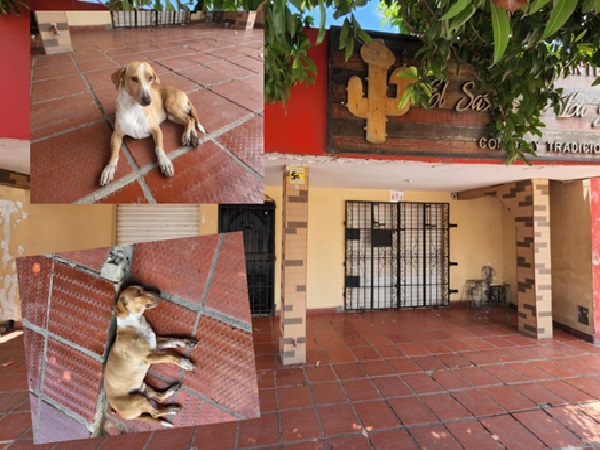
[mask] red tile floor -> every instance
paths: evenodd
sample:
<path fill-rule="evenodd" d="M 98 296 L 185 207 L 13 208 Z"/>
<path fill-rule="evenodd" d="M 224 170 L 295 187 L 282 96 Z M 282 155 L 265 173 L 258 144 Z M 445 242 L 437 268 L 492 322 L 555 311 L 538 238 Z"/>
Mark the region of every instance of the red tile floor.
<path fill-rule="evenodd" d="M 93 30 L 71 29 L 73 54 L 32 55 L 31 120 L 31 201 L 37 203 L 256 203 L 263 202 L 263 61 L 263 30 L 237 30 L 213 27 L 197 23 L 186 26 L 139 29 Z M 135 140 L 126 136 L 114 181 L 103 188 L 99 185 L 100 175 L 110 156 L 110 140 L 114 119 L 117 91 L 111 81 L 111 74 L 130 61 L 147 61 L 154 67 L 161 82 L 183 89 L 194 104 L 207 134 L 196 149 L 180 146 L 183 127 L 167 121 L 162 124 L 165 150 L 174 165 L 175 175 L 167 179 L 158 169 L 152 139 Z"/>
<path fill-rule="evenodd" d="M 112 413 L 102 389 L 102 375 L 111 337 L 112 310 L 122 274 L 124 285 L 139 284 L 159 289 L 162 298 L 157 307 L 145 312 L 145 317 L 159 336 L 195 336 L 199 345 L 187 355 L 195 364 L 195 370 L 185 372 L 179 367 L 167 364 L 152 365 L 146 383 L 161 390 L 179 382 L 184 385 L 171 400 L 183 407 L 171 420 L 174 427 L 210 424 L 259 417 L 259 400 L 247 289 L 242 232 L 230 233 L 136 244 L 118 248 L 105 248 L 18 259 L 19 288 L 23 304 L 24 343 L 28 353 L 26 360 L 35 442 L 44 443 L 86 438 L 101 433 L 115 435 L 128 431 L 164 430 L 163 425 L 147 421 L 127 421 Z M 123 262 L 122 271 L 110 270 L 119 258 Z"/>
<path fill-rule="evenodd" d="M 308 315 L 308 362 L 305 366 L 281 367 L 277 362 L 278 318 L 254 318 L 252 322 L 262 417 L 258 419 L 192 428 L 96 438 L 90 441 L 54 445 L 46 448 L 144 448 L 197 449 L 358 449 L 489 449 L 600 448 L 600 349 L 559 331 L 553 339 L 536 341 L 516 332 L 516 314 L 502 310 L 484 311 L 451 307 L 451 309 Z M 22 337 L 4 344 L 0 363 L 15 363 L 0 369 L 1 402 L 0 439 L 9 450 L 32 448 L 22 344 Z"/>

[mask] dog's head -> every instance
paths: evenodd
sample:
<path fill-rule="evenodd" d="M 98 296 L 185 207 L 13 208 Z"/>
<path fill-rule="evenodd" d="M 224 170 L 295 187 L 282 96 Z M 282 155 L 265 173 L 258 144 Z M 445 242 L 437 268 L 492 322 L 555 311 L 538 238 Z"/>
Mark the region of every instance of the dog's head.
<path fill-rule="evenodd" d="M 120 294 L 115 309 L 115 314 L 119 317 L 125 317 L 131 314 L 137 315 L 143 313 L 145 309 L 150 309 L 156 307 L 159 301 L 159 297 L 154 293 L 146 291 L 140 286 L 130 286 L 120 292 Z"/>
<path fill-rule="evenodd" d="M 118 90 L 121 87 L 141 105 L 146 106 L 150 105 L 152 100 L 150 88 L 153 82 L 160 83 L 160 82 L 153 68 L 147 62 L 131 62 L 126 66 L 122 67 L 111 75 L 111 79 Z"/>

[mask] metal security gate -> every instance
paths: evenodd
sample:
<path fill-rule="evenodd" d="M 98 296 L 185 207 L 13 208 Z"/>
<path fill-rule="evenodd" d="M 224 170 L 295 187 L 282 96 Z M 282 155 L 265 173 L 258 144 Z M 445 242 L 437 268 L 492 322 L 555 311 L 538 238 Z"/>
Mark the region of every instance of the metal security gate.
<path fill-rule="evenodd" d="M 347 310 L 366 309 L 381 309 L 448 305 L 449 301 L 449 266 L 449 227 L 449 205 L 445 203 L 391 203 L 347 201 L 345 226 L 346 256 L 345 306 Z"/>
<path fill-rule="evenodd" d="M 246 263 L 248 290 L 252 315 L 274 315 L 274 297 L 275 227 L 275 202 L 267 202 L 263 204 L 242 204 L 238 205 L 230 204 L 219 205 L 219 232 L 226 232 L 243 231 Z"/>

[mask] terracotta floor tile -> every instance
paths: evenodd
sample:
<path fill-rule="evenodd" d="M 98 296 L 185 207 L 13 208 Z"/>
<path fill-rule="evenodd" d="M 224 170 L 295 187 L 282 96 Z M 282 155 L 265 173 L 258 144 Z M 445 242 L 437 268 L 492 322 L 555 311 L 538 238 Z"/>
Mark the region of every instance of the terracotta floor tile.
<path fill-rule="evenodd" d="M 310 387 L 315 404 L 320 405 L 326 404 L 346 402 L 347 398 L 344 392 L 342 391 L 340 383 L 336 382 L 326 383 L 311 384 Z"/>
<path fill-rule="evenodd" d="M 99 356 L 103 355 L 106 348 L 110 322 L 115 301 L 114 287 L 112 283 L 97 276 L 92 275 L 55 260 L 52 291 L 49 307 L 49 331 L 95 353 Z"/>
<path fill-rule="evenodd" d="M 86 92 L 87 88 L 83 80 L 79 74 L 59 78 L 55 78 L 39 81 L 32 82 L 32 90 L 31 99 L 33 104 L 52 99 L 80 93 Z"/>
<path fill-rule="evenodd" d="M 166 178 L 156 170 L 151 171 L 144 178 L 157 202 L 162 203 L 258 203 L 263 201 L 263 186 L 261 181 L 238 162 L 233 160 L 224 152 L 210 141 L 173 160 L 175 176 Z"/>
<path fill-rule="evenodd" d="M 150 202 L 146 198 L 139 181 L 135 181 L 128 184 L 122 188 L 96 202 L 102 204 L 118 204 L 127 203 L 146 204 Z"/>
<path fill-rule="evenodd" d="M 112 435 L 107 437 L 103 444 L 100 448 L 104 450 L 115 448 L 142 448 L 146 443 L 150 437 L 150 432 L 141 432 L 139 433 L 130 433 L 119 435 Z"/>
<path fill-rule="evenodd" d="M 479 421 L 471 420 L 473 421 L 464 421 L 452 423 L 447 423 L 446 427 L 463 448 L 468 449 L 478 449 L 501 450 L 505 448 L 483 427 Z"/>
<path fill-rule="evenodd" d="M 312 409 L 284 412 L 280 413 L 283 441 L 285 442 L 305 440 L 322 437 L 322 433 L 321 428 L 318 422 L 316 411 Z"/>
<path fill-rule="evenodd" d="M 518 450 L 532 450 L 537 449 L 541 450 L 546 448 L 541 441 L 538 440 L 534 434 L 524 427 L 511 416 L 500 416 L 481 419 L 481 424 L 494 435 L 498 437 L 499 441 L 507 448 Z"/>
<path fill-rule="evenodd" d="M 26 328 L 24 331 L 24 348 L 26 352 L 27 377 L 20 374 L 5 375 L 2 379 L 3 389 L 7 391 L 16 388 L 25 389 L 29 386 L 29 390 L 38 391 L 41 389 L 42 366 L 39 362 L 44 360 L 44 354 L 46 342 L 46 338 L 40 334 Z"/>
<path fill-rule="evenodd" d="M 445 427 L 441 425 L 432 425 L 418 428 L 410 429 L 409 432 L 422 450 L 457 449 L 463 448 L 459 444 Z"/>
<path fill-rule="evenodd" d="M 366 374 L 361 365 L 361 364 L 354 362 L 355 363 L 350 363 L 334 364 L 331 366 L 337 375 L 338 378 L 342 380 L 351 379 L 355 379 L 366 378 Z"/>
<path fill-rule="evenodd" d="M 258 173 L 264 175 L 264 165 L 263 161 L 264 151 L 264 121 L 263 116 L 256 116 L 237 127 L 219 136 L 218 139 L 224 146 Z"/>
<path fill-rule="evenodd" d="M 248 56 L 237 57 L 229 60 L 234 64 L 244 67 L 256 73 L 263 73 L 263 69 L 264 63 L 259 59 Z"/>
<path fill-rule="evenodd" d="M 312 383 L 327 382 L 335 381 L 336 379 L 333 369 L 334 366 L 330 365 L 320 365 L 317 367 L 305 367 L 306 379 Z"/>
<path fill-rule="evenodd" d="M 416 449 L 418 448 L 409 433 L 405 430 L 385 430 L 383 431 L 374 433 L 370 433 L 370 439 L 376 449 L 381 450 L 394 450 L 401 449 L 405 450 Z"/>
<path fill-rule="evenodd" d="M 470 417 L 473 415 L 466 409 L 455 399 L 449 394 L 443 393 L 445 394 L 439 394 L 421 397 L 421 401 L 427 405 L 440 420 L 445 421 L 460 419 Z"/>
<path fill-rule="evenodd" d="M 245 117 L 249 116 L 250 112 L 246 109 L 208 90 L 201 91 L 192 93 L 188 96 L 190 100 L 196 107 L 197 111 L 201 116 L 202 125 L 208 133 L 213 133 L 222 128 Z"/>
<path fill-rule="evenodd" d="M 475 367 L 468 368 L 463 368 L 455 370 L 455 372 L 464 378 L 474 386 L 486 386 L 500 384 L 500 380 L 484 370 L 483 368 Z"/>
<path fill-rule="evenodd" d="M 413 362 L 423 369 L 425 371 L 437 370 L 447 368 L 443 361 L 438 358 L 434 356 L 423 356 L 421 357 L 415 357 L 411 358 Z"/>
<path fill-rule="evenodd" d="M 342 385 L 348 397 L 352 402 L 364 400 L 368 400 L 379 399 L 381 398 L 379 394 L 370 380 L 367 379 L 363 380 L 351 380 L 343 381 Z"/>
<path fill-rule="evenodd" d="M 135 245 L 131 276 L 143 284 L 150 286 L 160 286 L 163 291 L 180 297 L 193 303 L 199 304 L 203 296 L 206 282 L 219 241 L 219 235 L 208 235 L 200 238 L 189 238 L 148 243 L 139 243 Z M 194 262 L 194 264 L 180 265 L 181 260 Z"/>
<path fill-rule="evenodd" d="M 236 403 L 237 399 L 233 399 L 227 403 L 227 408 L 223 408 L 224 402 L 218 398 L 219 404 L 216 405 L 184 390 L 180 390 L 174 398 L 174 401 L 182 406 L 181 411 L 173 417 L 172 422 L 175 427 L 188 427 L 200 424 L 213 424 L 239 420 L 239 418 L 231 413 L 232 410 L 241 414 L 248 418 L 253 418 L 258 416 L 258 403 L 256 412 L 253 416 L 245 411 L 243 402 Z M 183 382 L 184 386 L 189 386 L 184 376 Z"/>
<path fill-rule="evenodd" d="M 220 71 L 210 68 L 210 66 L 200 66 L 192 68 L 184 69 L 179 71 L 181 75 L 195 82 L 204 86 L 208 86 L 225 81 L 232 78 Z"/>
<path fill-rule="evenodd" d="M 492 375 L 502 382 L 508 384 L 525 382 L 529 379 L 522 374 L 513 370 L 509 364 L 506 365 L 491 365 L 483 367 L 483 370 Z"/>
<path fill-rule="evenodd" d="M 422 368 L 416 364 L 409 358 L 403 357 L 405 358 L 390 358 L 385 361 L 399 374 L 415 373 L 422 372 Z"/>
<path fill-rule="evenodd" d="M 102 266 L 108 256 L 110 251 L 110 247 L 105 247 L 103 248 L 98 248 L 80 251 L 62 252 L 56 254 L 56 255 L 92 269 L 97 272 L 100 272 Z"/>
<path fill-rule="evenodd" d="M 345 347 L 333 347 L 327 349 L 327 353 L 331 362 L 332 363 L 355 362 L 356 360 L 353 352 L 349 348 Z"/>
<path fill-rule="evenodd" d="M 380 345 L 376 346 L 377 352 L 384 358 L 398 358 L 404 356 L 403 352 L 395 345 L 389 344 L 384 345 Z"/>
<path fill-rule="evenodd" d="M 530 400 L 520 394 L 515 390 L 508 386 L 497 386 L 482 388 L 481 392 L 487 395 L 497 402 L 507 410 L 510 411 L 517 411 L 531 409 L 538 406 Z"/>
<path fill-rule="evenodd" d="M 356 435 L 354 436 L 345 436 L 333 438 L 328 438 L 327 441 L 331 449 L 358 450 L 367 450 L 372 449 L 366 437 L 362 435 Z"/>
<path fill-rule="evenodd" d="M 409 343 L 401 343 L 396 346 L 406 355 L 409 356 L 427 355 L 429 352 L 423 347 L 419 344 Z"/>
<path fill-rule="evenodd" d="M 90 434 L 86 427 L 74 419 L 42 401 L 40 404 L 40 421 L 41 425 L 37 433 L 38 440 L 35 442 L 43 443 L 77 439 L 88 439 Z"/>
<path fill-rule="evenodd" d="M 92 72 L 103 69 L 112 69 L 113 71 L 119 68 L 118 64 L 103 56 L 99 53 L 97 58 L 92 58 L 76 62 L 80 70 L 85 73 Z"/>
<path fill-rule="evenodd" d="M 294 367 L 290 368 L 282 367 L 278 367 L 275 373 L 275 378 L 277 387 L 302 386 L 306 385 L 306 381 L 304 373 L 301 367 Z"/>
<path fill-rule="evenodd" d="M 324 430 L 326 436 L 330 436 L 355 432 L 360 430 L 360 423 L 356 417 L 350 405 L 335 405 L 333 406 L 325 406 L 317 408 Z"/>
<path fill-rule="evenodd" d="M 77 70 L 73 64 L 56 64 L 58 65 L 35 67 L 33 81 L 39 81 L 45 79 L 62 77 L 78 75 Z"/>
<path fill-rule="evenodd" d="M 538 383 L 543 387 L 549 390 L 569 403 L 583 402 L 593 400 L 595 397 L 578 389 L 572 385 L 563 381 L 543 381 Z"/>
<path fill-rule="evenodd" d="M 419 373 L 417 374 L 405 374 L 401 376 L 402 380 L 417 394 L 421 394 L 439 392 L 444 390 L 441 386 L 432 379 L 432 377 L 427 374 L 423 373 Z"/>
<path fill-rule="evenodd" d="M 369 431 L 376 429 L 392 428 L 400 425 L 400 421 L 394 412 L 385 401 L 369 401 L 367 402 L 361 402 L 354 405 L 356 411 L 361 421 L 364 428 Z"/>
<path fill-rule="evenodd" d="M 600 400 L 600 376 L 595 376 L 597 377 L 573 378 L 564 380 L 565 382 L 582 391 L 590 395 L 596 400 Z"/>
<path fill-rule="evenodd" d="M 432 375 L 433 380 L 445 389 L 448 390 L 459 389 L 464 388 L 468 388 L 472 386 L 467 380 L 454 371 L 450 370 L 437 370 Z"/>
<path fill-rule="evenodd" d="M 193 445 L 194 444 L 198 449 L 207 450 L 214 450 L 231 449 L 235 448 L 237 434 L 237 430 L 243 421 L 238 422 L 229 422 L 220 424 L 216 424 L 208 426 L 198 426 Z M 277 427 L 275 426 L 274 430 L 277 435 Z M 249 433 L 246 437 L 250 437 Z"/>
<path fill-rule="evenodd" d="M 540 380 L 546 380 L 553 377 L 546 372 L 532 364 L 527 362 L 528 363 L 512 363 L 507 366 L 526 377 L 529 380 L 535 381 Z"/>
<path fill-rule="evenodd" d="M 16 439 L 24 433 L 27 429 L 31 427 L 31 416 L 29 412 L 22 412 L 0 416 L 0 441 L 10 441 Z"/>
<path fill-rule="evenodd" d="M 291 387 L 277 388 L 278 406 L 280 410 L 295 408 L 299 408 L 312 406 L 309 389 L 307 386 L 295 386 Z"/>
<path fill-rule="evenodd" d="M 29 394 L 25 391 L 16 391 L 12 392 L 4 392 L 0 393 L 0 414 L 5 414 L 18 409 L 22 405 L 29 402 Z M 26 409 L 29 410 L 29 408 Z"/>
<path fill-rule="evenodd" d="M 108 161 L 110 153 L 110 137 L 112 132 L 106 123 L 100 123 L 84 127 L 75 131 L 31 144 L 31 203 L 67 203 L 75 201 L 98 190 L 101 173 Z M 115 181 L 130 173 L 132 169 L 125 158 L 120 157 L 115 179 Z M 66 184 L 63 180 L 70 180 Z"/>
<path fill-rule="evenodd" d="M 22 304 L 22 312 L 23 318 L 33 324 L 45 329 L 47 325 L 47 305 L 49 293 L 50 279 L 53 263 L 51 259 L 43 256 L 32 256 L 34 257 L 17 258 L 17 264 L 18 280 L 20 296 L 23 299 Z"/>
<path fill-rule="evenodd" d="M 326 450 L 326 445 L 325 440 L 313 440 L 313 441 L 284 444 L 283 448 L 287 450 L 287 449 L 294 450 Z"/>
<path fill-rule="evenodd" d="M 571 377 L 577 375 L 572 371 L 567 367 L 566 367 L 559 362 L 562 360 L 558 359 L 553 361 L 539 361 L 531 362 L 530 364 L 535 367 L 540 369 L 547 373 L 553 377 L 558 378 Z M 564 361 L 568 364 L 567 360 Z"/>
<path fill-rule="evenodd" d="M 553 417 L 557 419 L 560 423 L 579 437 L 587 444 L 592 443 L 596 443 L 600 441 L 600 428 L 595 420 L 585 413 L 585 408 L 581 406 L 565 406 L 561 407 L 548 408 L 546 411 Z"/>
<path fill-rule="evenodd" d="M 189 448 L 191 444 L 195 428 L 189 427 L 187 428 L 182 428 L 162 430 L 158 433 L 154 433 L 145 449 L 150 450 L 161 450 L 167 448 Z"/>
<path fill-rule="evenodd" d="M 261 414 L 272 412 L 277 412 L 277 407 L 276 394 L 275 389 L 259 389 L 259 396 L 260 408 Z"/>
<path fill-rule="evenodd" d="M 564 400 L 552 392 L 546 389 L 536 382 L 530 382 L 528 383 L 521 383 L 510 386 L 515 390 L 535 403 L 543 406 L 548 404 L 555 405 L 563 404 Z"/>
<path fill-rule="evenodd" d="M 549 448 L 561 448 L 579 446 L 584 443 L 570 431 L 563 427 L 561 423 L 550 415 L 543 411 L 531 411 L 514 414 L 514 417 L 523 425 L 532 432 Z"/>
<path fill-rule="evenodd" d="M 230 101 L 252 112 L 257 112 L 263 110 L 263 92 L 261 88 L 257 90 L 253 88 L 253 84 L 251 80 L 235 80 L 229 82 L 217 85 L 210 88 L 210 90 L 226 98 Z M 258 79 L 262 80 L 262 75 L 255 75 Z M 246 73 L 252 75 L 252 71 Z M 213 68 L 214 64 L 209 67 Z M 240 68 L 235 71 L 238 72 Z"/>
<path fill-rule="evenodd" d="M 193 67 L 198 66 L 198 63 L 184 56 L 183 57 L 179 57 L 163 59 L 159 60 L 160 65 L 172 70 L 179 70 Z M 161 76 L 161 84 L 165 83 Z"/>
<path fill-rule="evenodd" d="M 263 445 L 272 445 L 280 443 L 280 438 L 278 420 L 277 414 L 268 414 L 256 419 L 241 421 L 239 427 L 239 432 L 238 445 L 241 447 L 251 447 Z"/>
<path fill-rule="evenodd" d="M 500 414 L 507 411 L 498 403 L 478 390 L 472 388 L 472 390 L 452 392 L 452 396 L 458 400 L 464 407 L 477 417 Z"/>
<path fill-rule="evenodd" d="M 372 378 L 371 380 L 377 389 L 384 398 L 393 397 L 412 395 L 412 391 L 404 382 L 399 376 L 386 376 L 382 377 Z"/>
<path fill-rule="evenodd" d="M 439 420 L 427 406 L 417 397 L 407 397 L 403 398 L 392 399 L 387 400 L 401 420 L 403 426 L 419 425 L 429 423 L 437 423 Z"/>
<path fill-rule="evenodd" d="M 99 392 L 102 373 L 102 364 L 89 356 L 54 339 L 49 337 L 46 358 L 46 368 L 42 392 L 58 404 L 74 412 L 89 421 L 93 421 Z M 41 422 L 41 429 L 49 426 L 46 422 Z"/>
<path fill-rule="evenodd" d="M 55 133 L 101 119 L 102 115 L 96 104 L 95 100 L 89 92 L 84 92 L 79 94 L 44 102 L 39 104 L 32 108 L 30 118 L 31 121 L 30 134 L 32 140 L 51 135 Z"/>

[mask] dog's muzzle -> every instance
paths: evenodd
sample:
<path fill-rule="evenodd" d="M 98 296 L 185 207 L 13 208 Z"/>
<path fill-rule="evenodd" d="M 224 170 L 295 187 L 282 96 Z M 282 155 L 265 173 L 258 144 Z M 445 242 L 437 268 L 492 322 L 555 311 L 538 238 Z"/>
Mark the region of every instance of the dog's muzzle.
<path fill-rule="evenodd" d="M 144 106 L 149 106 L 151 103 L 152 99 L 150 95 L 146 96 L 142 96 L 141 101 L 141 105 Z"/>

